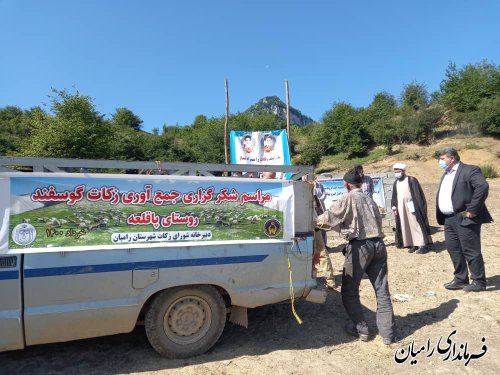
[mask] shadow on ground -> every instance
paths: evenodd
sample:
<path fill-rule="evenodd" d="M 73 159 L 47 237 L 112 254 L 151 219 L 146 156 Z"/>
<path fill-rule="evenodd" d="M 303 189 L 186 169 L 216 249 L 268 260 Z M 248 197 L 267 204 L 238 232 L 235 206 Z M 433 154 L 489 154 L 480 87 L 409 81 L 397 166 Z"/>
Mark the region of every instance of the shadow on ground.
<path fill-rule="evenodd" d="M 443 227 L 441 226 L 430 226 L 431 235 L 437 234 L 439 232 L 443 231 Z"/>
<path fill-rule="evenodd" d="M 487 277 L 486 279 L 487 287 L 487 291 L 492 291 L 499 290 L 500 288 L 500 275 L 494 275 L 496 276 Z"/>
<path fill-rule="evenodd" d="M 427 247 L 429 252 L 439 253 L 443 251 L 446 251 L 446 245 L 444 241 L 435 241 L 435 242 Z"/>

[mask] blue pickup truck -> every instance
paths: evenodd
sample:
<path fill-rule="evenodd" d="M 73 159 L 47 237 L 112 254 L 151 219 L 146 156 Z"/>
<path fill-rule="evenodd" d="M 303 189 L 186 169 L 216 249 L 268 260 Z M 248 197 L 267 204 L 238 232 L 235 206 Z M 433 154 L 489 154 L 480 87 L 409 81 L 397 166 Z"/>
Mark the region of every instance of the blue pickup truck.
<path fill-rule="evenodd" d="M 313 208 L 311 186 L 300 178 L 312 172 L 311 167 L 273 166 L 274 171 L 293 173 L 293 180 L 268 180 L 229 176 L 234 172 L 265 172 L 262 166 L 105 161 L 0 157 L 0 351 L 21 349 L 27 346 L 131 332 L 137 324 L 144 324 L 150 344 L 162 355 L 175 358 L 192 356 L 205 352 L 217 342 L 228 320 L 247 326 L 247 309 L 308 296 L 316 284 L 313 275 Z"/>

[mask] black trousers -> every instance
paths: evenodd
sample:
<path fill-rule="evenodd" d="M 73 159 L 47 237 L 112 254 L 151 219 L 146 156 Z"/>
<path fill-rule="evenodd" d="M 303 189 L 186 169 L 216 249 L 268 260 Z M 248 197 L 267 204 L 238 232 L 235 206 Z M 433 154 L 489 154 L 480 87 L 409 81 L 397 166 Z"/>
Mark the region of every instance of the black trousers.
<path fill-rule="evenodd" d="M 387 273 L 388 273 L 386 248 L 382 239 L 376 238 L 377 239 L 356 240 L 350 241 L 346 248 L 344 267 L 343 271 L 341 292 L 343 304 L 348 314 L 355 325 L 365 322 L 360 301 L 359 292 L 360 282 L 365 272 L 367 274 L 374 289 L 376 294 L 377 304 L 377 325 L 379 332 L 382 337 L 393 337 L 394 333 L 394 318 L 393 309 L 390 296 Z"/>
<path fill-rule="evenodd" d="M 476 224 L 465 226 L 461 225 L 463 219 L 460 213 L 446 217 L 444 226 L 445 232 L 445 243 L 454 267 L 454 275 L 455 281 L 459 282 L 468 283 L 469 279 L 468 271 L 470 271 L 470 278 L 481 285 L 486 285 L 486 280 L 484 262 L 481 251 L 481 244 L 480 240 L 481 224 Z"/>

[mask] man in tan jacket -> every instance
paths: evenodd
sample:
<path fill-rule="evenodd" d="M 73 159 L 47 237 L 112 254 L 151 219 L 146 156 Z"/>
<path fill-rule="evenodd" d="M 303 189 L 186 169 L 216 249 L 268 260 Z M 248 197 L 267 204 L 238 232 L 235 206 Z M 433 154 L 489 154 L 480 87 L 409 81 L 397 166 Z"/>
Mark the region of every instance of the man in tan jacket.
<path fill-rule="evenodd" d="M 362 181 L 361 176 L 351 169 L 344 176 L 344 185 L 348 192 L 342 196 L 323 214 L 316 219 L 316 225 L 322 229 L 331 229 L 340 233 L 349 242 L 344 250 L 345 260 L 343 269 L 341 293 L 344 306 L 353 323 L 345 326 L 347 333 L 358 337 L 363 341 L 367 341 L 369 337 L 369 332 L 367 324 L 364 318 L 359 295 L 359 288 L 362 277 L 366 272 L 376 293 L 377 305 L 377 325 L 384 344 L 388 345 L 394 342 L 394 317 L 388 283 L 387 251 L 383 240 L 382 219 L 377 204 L 367 195 L 362 192 L 360 188 Z"/>

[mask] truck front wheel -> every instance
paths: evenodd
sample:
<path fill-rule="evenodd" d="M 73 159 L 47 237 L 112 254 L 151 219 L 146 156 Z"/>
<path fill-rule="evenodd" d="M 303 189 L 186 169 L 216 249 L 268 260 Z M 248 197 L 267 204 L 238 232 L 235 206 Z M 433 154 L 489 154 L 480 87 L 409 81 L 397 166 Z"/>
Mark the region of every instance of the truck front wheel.
<path fill-rule="evenodd" d="M 154 299 L 146 314 L 145 321 L 145 327 L 148 340 L 156 351 L 162 355 L 171 358 L 183 358 L 198 355 L 204 353 L 216 343 L 223 331 L 226 319 L 226 308 L 223 298 L 213 286 L 194 286 L 192 287 L 179 287 L 163 291 Z"/>

